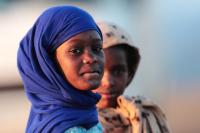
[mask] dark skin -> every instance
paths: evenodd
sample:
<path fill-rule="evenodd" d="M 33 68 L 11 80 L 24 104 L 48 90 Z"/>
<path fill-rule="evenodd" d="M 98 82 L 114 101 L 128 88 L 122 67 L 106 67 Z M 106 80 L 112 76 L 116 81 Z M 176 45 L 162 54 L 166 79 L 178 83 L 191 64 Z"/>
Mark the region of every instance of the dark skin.
<path fill-rule="evenodd" d="M 100 101 L 97 105 L 98 108 L 100 109 L 110 107 L 114 107 L 114 109 L 117 105 L 117 97 L 121 95 L 124 91 L 129 81 L 130 77 L 128 67 L 127 58 L 125 50 L 116 46 L 114 47 L 109 47 L 111 48 L 104 49 L 105 57 L 106 61 L 104 67 L 104 74 L 101 83 L 100 87 L 93 91 L 100 93 L 102 97 Z"/>
<path fill-rule="evenodd" d="M 79 90 L 92 90 L 96 88 L 100 85 L 103 74 L 104 58 L 104 54 L 102 48 L 102 41 L 100 36 L 96 31 L 92 30 L 84 32 L 83 32 L 71 38 L 59 46 L 56 50 L 55 56 L 59 66 L 67 81 L 74 87 Z"/>

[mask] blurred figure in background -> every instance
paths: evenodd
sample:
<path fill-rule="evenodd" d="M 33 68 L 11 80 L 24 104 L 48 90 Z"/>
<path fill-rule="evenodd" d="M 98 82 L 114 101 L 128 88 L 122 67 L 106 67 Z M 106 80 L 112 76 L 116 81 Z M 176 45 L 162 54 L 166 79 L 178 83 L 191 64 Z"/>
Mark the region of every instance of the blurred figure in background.
<path fill-rule="evenodd" d="M 99 93 L 103 96 L 100 101 L 97 105 L 99 112 L 99 118 L 101 123 L 103 127 L 104 133 L 144 133 L 142 132 L 151 133 L 169 133 L 169 129 L 167 125 L 165 116 L 160 108 L 150 101 L 142 97 L 132 97 L 122 96 L 122 95 L 126 88 L 132 80 L 137 70 L 140 60 L 140 54 L 138 48 L 135 47 L 129 36 L 123 29 L 116 25 L 111 23 L 102 22 L 98 24 L 103 34 L 103 46 L 105 54 L 105 59 L 106 59 L 104 67 L 104 75 L 100 87 L 94 91 Z"/>

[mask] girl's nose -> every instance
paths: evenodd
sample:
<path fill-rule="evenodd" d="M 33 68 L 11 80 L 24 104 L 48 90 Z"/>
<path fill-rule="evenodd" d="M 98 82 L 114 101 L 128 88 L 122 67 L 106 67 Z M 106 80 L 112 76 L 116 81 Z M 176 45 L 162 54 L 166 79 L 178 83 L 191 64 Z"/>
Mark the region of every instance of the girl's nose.
<path fill-rule="evenodd" d="M 83 56 L 84 56 L 83 59 L 83 63 L 85 64 L 89 64 L 97 62 L 97 58 L 96 55 L 89 51 L 86 51 Z"/>
<path fill-rule="evenodd" d="M 104 88 L 112 88 L 114 84 L 114 81 L 112 75 L 111 77 L 111 73 L 110 75 L 109 72 L 104 71 L 104 73 L 101 84 Z"/>

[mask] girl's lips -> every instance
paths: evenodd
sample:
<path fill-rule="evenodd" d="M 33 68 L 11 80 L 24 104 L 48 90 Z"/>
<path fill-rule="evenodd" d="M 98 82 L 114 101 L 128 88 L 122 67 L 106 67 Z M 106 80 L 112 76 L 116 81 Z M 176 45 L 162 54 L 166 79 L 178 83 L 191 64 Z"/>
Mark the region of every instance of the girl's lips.
<path fill-rule="evenodd" d="M 116 94 L 105 93 L 101 93 L 99 94 L 103 97 L 101 98 L 110 99 L 116 97 Z"/>
<path fill-rule="evenodd" d="M 91 74 L 96 74 L 100 75 L 101 72 L 99 70 L 95 69 L 86 69 L 82 71 L 81 70 L 80 75 Z"/>
<path fill-rule="evenodd" d="M 82 75 L 87 78 L 92 78 L 99 77 L 101 75 L 97 72 L 85 72 L 87 73 L 83 73 Z"/>

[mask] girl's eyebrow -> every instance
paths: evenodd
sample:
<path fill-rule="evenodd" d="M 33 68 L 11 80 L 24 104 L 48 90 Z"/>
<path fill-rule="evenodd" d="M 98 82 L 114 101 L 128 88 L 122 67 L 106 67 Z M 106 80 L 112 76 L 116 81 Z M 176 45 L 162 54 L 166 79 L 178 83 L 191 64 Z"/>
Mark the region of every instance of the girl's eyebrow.
<path fill-rule="evenodd" d="M 126 64 L 121 63 L 121 64 L 114 65 L 113 67 L 116 68 L 126 68 Z"/>
<path fill-rule="evenodd" d="M 86 40 L 78 39 L 73 39 L 69 40 L 69 42 L 84 42 Z M 93 37 L 92 42 L 102 42 L 102 40 L 98 38 L 94 38 Z"/>
<path fill-rule="evenodd" d="M 98 42 L 96 41 L 102 42 L 102 40 L 97 38 L 98 39 L 93 39 L 94 42 Z"/>
<path fill-rule="evenodd" d="M 80 42 L 84 40 L 78 39 L 70 39 L 69 42 Z"/>

